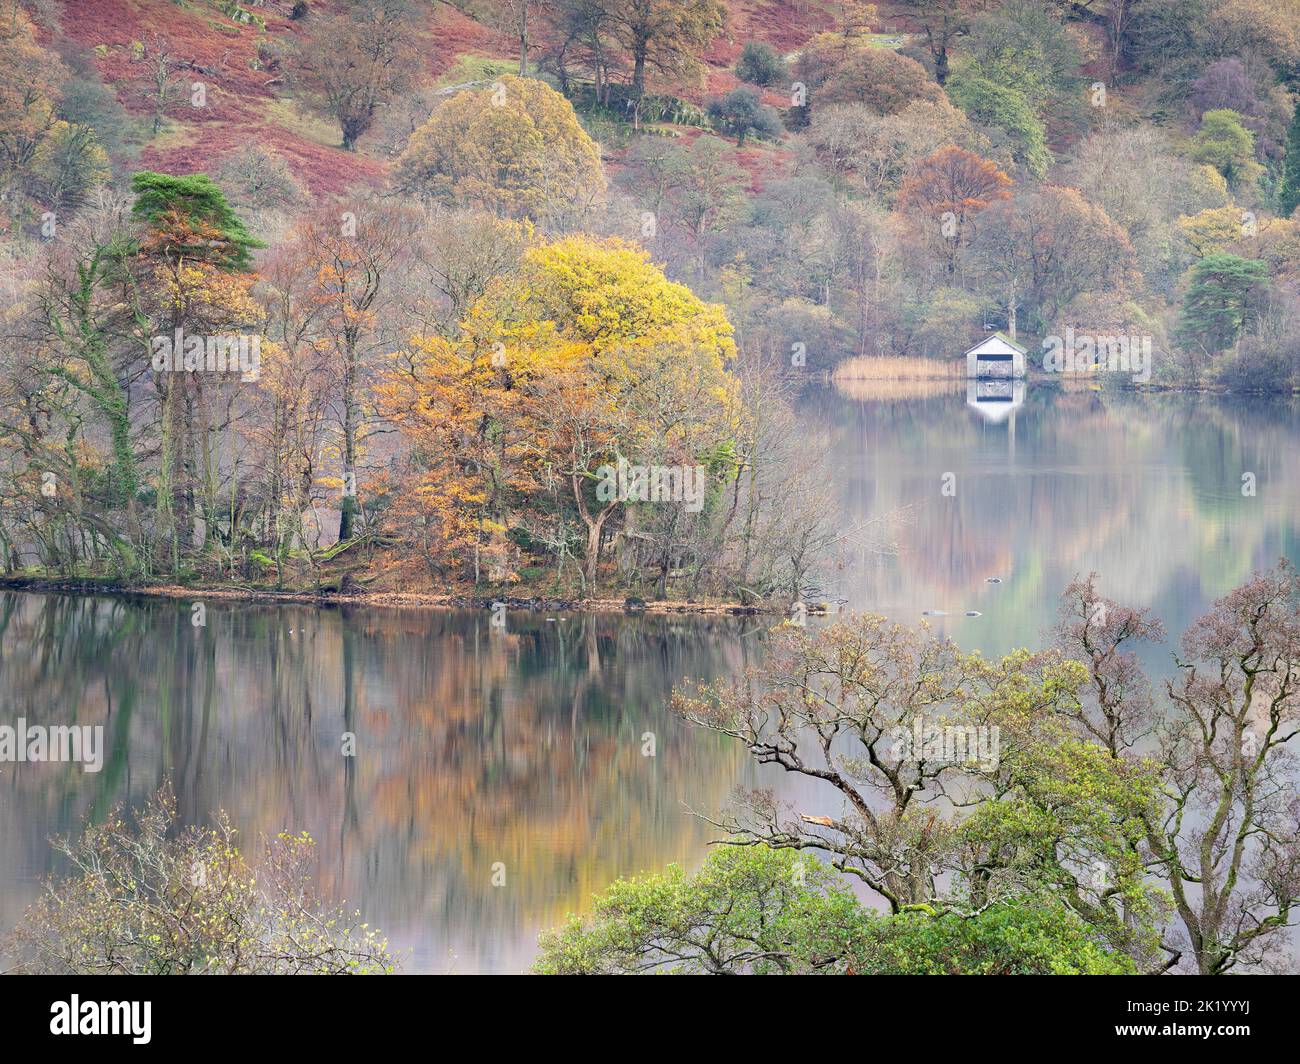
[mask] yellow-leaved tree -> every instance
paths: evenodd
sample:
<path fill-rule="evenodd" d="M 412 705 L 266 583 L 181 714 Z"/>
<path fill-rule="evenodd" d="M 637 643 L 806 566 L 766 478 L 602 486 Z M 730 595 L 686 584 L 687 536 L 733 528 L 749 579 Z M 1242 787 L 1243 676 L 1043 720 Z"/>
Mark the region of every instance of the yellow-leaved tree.
<path fill-rule="evenodd" d="M 568 100 L 537 79 L 503 77 L 487 87 L 459 91 L 441 104 L 412 136 L 397 165 L 398 183 L 405 189 L 430 200 L 481 208 L 504 216 L 531 219 L 548 228 L 561 226 L 576 218 L 602 198 L 606 187 L 598 148 L 582 128 Z"/>
<path fill-rule="evenodd" d="M 422 337 L 396 356 L 382 390 L 384 404 L 420 456 L 407 487 L 427 498 L 440 497 L 434 486 L 477 480 L 476 490 L 455 496 L 459 511 L 440 514 L 438 539 L 458 551 L 473 545 L 475 569 L 484 550 L 495 563 L 506 548 L 503 533 L 528 511 L 563 505 L 581 520 L 585 542 L 582 572 L 587 586 L 594 584 L 606 523 L 628 500 L 599 496 L 600 467 L 624 458 L 636 465 L 704 464 L 736 435 L 736 385 L 726 365 L 735 352 L 732 330 L 721 307 L 701 301 L 685 286 L 669 281 L 636 245 L 575 236 L 525 251 L 519 268 L 494 282 L 466 316 L 456 337 Z"/>

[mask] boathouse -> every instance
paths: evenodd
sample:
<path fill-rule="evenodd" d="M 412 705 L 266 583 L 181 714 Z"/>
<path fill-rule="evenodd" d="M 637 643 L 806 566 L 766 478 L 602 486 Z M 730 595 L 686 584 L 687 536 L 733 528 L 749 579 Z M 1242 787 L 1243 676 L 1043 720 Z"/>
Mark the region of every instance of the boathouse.
<path fill-rule="evenodd" d="M 967 377 L 972 378 L 1001 377 L 1024 377 L 1026 370 L 1026 349 L 999 331 L 966 351 Z"/>

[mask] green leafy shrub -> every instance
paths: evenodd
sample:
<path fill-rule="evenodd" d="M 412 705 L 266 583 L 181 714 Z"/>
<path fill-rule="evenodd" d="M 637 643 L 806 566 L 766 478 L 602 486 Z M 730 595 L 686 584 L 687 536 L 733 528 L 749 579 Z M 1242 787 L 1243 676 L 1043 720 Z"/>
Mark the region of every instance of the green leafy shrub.
<path fill-rule="evenodd" d="M 744 47 L 735 68 L 736 75 L 741 81 L 762 87 L 768 87 L 785 80 L 788 76 L 785 62 L 779 54 L 767 44 L 760 42 L 749 42 Z"/>
<path fill-rule="evenodd" d="M 998 905 L 972 916 L 916 909 L 889 917 L 864 907 L 833 869 L 818 859 L 792 851 L 749 845 L 718 847 L 694 876 L 673 864 L 660 874 L 617 881 L 595 899 L 591 917 L 570 916 L 566 924 L 541 936 L 541 952 L 533 971 L 544 974 L 1130 974 L 1134 969 L 1130 959 L 1112 952 L 1075 916 L 1055 904 L 1033 901 Z"/>

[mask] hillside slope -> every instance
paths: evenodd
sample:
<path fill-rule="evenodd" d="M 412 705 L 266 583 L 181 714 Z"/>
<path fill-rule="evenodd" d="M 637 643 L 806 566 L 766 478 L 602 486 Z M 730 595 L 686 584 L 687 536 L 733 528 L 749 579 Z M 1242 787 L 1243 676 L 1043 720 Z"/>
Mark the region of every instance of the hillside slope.
<path fill-rule="evenodd" d="M 342 150 L 337 127 L 305 108 L 282 59 L 312 22 L 338 8 L 331 0 L 314 0 L 303 17 L 294 18 L 295 0 L 267 0 L 241 9 L 225 0 L 60 0 L 59 28 L 71 44 L 92 56 L 95 68 L 125 110 L 140 120 L 136 164 L 171 175 L 215 170 L 231 153 L 256 144 L 281 156 L 295 175 L 315 194 L 337 194 L 352 186 L 378 184 L 386 173 L 389 153 L 372 139 L 355 153 Z M 705 81 L 684 94 L 698 103 L 738 85 L 731 69 L 745 41 L 763 41 L 786 53 L 797 49 L 814 33 L 831 27 L 834 21 L 826 11 L 798 0 L 741 0 L 728 4 L 728 25 L 701 56 L 708 67 Z M 513 42 L 449 4 L 434 3 L 424 20 L 417 45 L 423 67 L 421 89 L 432 87 L 469 60 L 514 60 Z M 150 135 L 151 91 L 159 53 L 166 52 L 182 90 L 203 85 L 203 104 L 172 106 L 157 136 Z"/>

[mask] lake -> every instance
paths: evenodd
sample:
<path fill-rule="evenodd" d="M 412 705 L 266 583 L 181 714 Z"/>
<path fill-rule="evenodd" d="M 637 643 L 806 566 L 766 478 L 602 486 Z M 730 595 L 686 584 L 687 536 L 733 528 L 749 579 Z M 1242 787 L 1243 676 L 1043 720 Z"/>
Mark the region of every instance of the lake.
<path fill-rule="evenodd" d="M 103 724 L 107 755 L 98 774 L 67 765 L 0 765 L 0 928 L 9 929 L 56 864 L 46 840 L 123 801 L 138 803 L 170 777 L 183 819 L 195 823 L 224 807 L 247 842 L 284 830 L 307 830 L 317 839 L 323 889 L 355 906 L 408 954 L 407 971 L 518 972 L 531 963 L 538 929 L 557 922 L 615 877 L 700 860 L 713 831 L 689 811 L 714 812 L 736 786 L 778 786 L 791 798 L 788 782 L 756 772 L 741 749 L 677 723 L 663 708 L 668 692 L 681 679 L 722 677 L 761 659 L 767 620 L 511 612 L 500 631 L 486 613 L 208 603 L 205 627 L 194 627 L 188 601 L 0 594 L 0 723 Z M 912 622 L 928 618 L 965 647 L 993 653 L 1042 642 L 1062 588 L 1075 575 L 1097 570 L 1105 593 L 1154 610 L 1175 637 L 1214 598 L 1283 555 L 1300 562 L 1300 425 L 1295 404 L 1067 391 L 1032 386 L 1013 403 L 969 401 L 965 389 L 915 398 L 861 399 L 822 389 L 803 400 L 805 445 L 824 460 L 846 530 L 890 514 L 896 548 L 846 548 L 823 585 L 829 598 Z M 356 736 L 356 757 L 341 756 L 345 732 Z M 1166 669 L 1166 650 L 1148 654 L 1152 669 Z M 798 801 L 819 800 L 805 785 Z"/>

